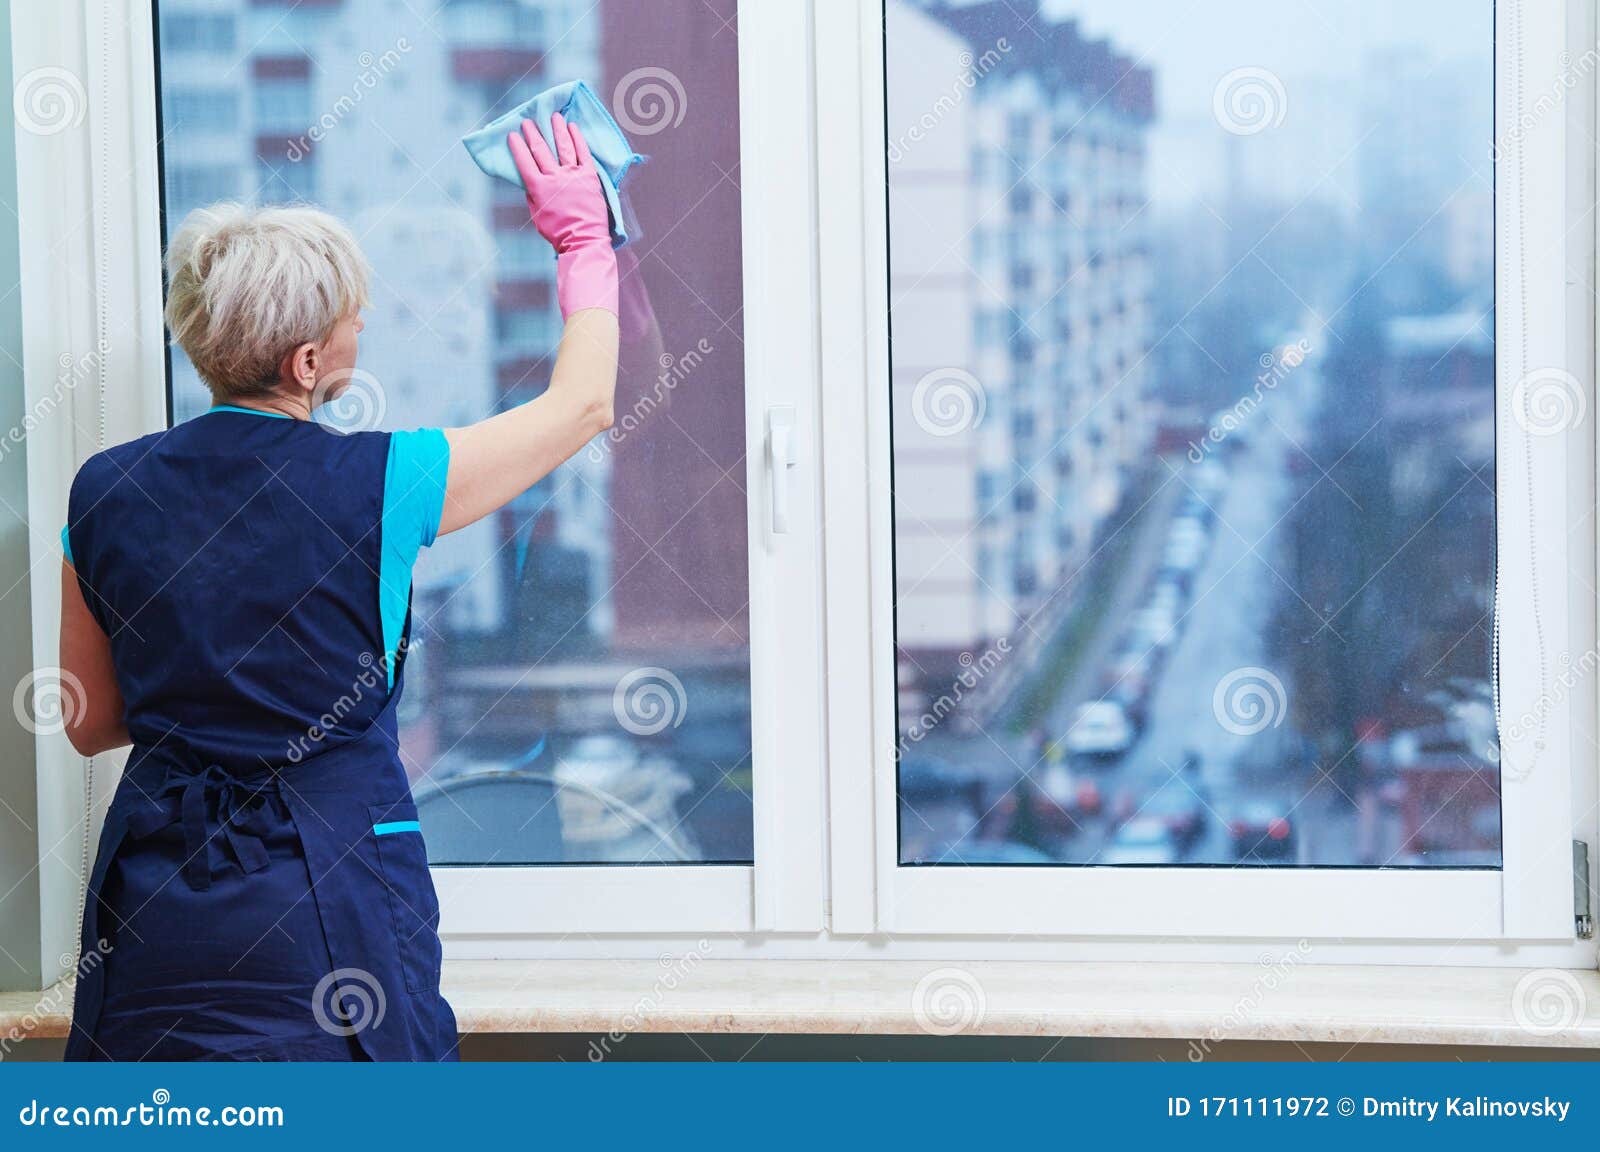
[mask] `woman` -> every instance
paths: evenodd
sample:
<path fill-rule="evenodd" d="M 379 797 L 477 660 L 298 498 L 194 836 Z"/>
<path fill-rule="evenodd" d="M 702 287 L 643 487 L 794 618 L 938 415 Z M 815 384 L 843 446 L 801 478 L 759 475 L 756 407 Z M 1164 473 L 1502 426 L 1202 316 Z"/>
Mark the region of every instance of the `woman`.
<path fill-rule="evenodd" d="M 85 756 L 132 743 L 127 769 L 109 808 L 85 907 L 82 947 L 105 954 L 81 969 L 68 1059 L 455 1059 L 455 1018 L 439 991 L 438 909 L 395 731 L 409 629 L 410 567 L 421 547 L 506 505 L 610 425 L 616 376 L 618 280 L 602 186 L 582 134 L 554 116 L 555 156 L 530 121 L 509 137 L 535 226 L 557 251 L 557 292 L 566 325 L 547 392 L 531 402 L 465 428 L 340 436 L 309 420 L 351 378 L 367 295 L 367 265 L 347 229 L 315 209 L 218 207 L 193 214 L 170 246 L 167 323 L 217 401 L 205 416 L 91 457 L 73 482 L 64 546 L 61 666 L 84 685 L 86 704 L 68 719 L 68 738 Z"/>

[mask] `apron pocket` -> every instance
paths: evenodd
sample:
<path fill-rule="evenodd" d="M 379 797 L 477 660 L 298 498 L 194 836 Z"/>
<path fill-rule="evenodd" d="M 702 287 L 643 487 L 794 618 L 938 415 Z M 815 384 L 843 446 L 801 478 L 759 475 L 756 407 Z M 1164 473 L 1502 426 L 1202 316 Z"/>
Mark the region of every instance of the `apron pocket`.
<path fill-rule="evenodd" d="M 388 892 L 408 992 L 422 992 L 438 988 L 443 951 L 437 934 L 439 912 L 415 805 L 409 802 L 368 807 L 382 871 Z"/>

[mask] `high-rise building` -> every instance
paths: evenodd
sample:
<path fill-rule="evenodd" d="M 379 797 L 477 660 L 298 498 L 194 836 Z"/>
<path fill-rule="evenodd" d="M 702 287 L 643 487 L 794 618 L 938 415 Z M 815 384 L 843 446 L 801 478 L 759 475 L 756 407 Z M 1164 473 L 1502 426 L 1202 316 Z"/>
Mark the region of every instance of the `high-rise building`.
<path fill-rule="evenodd" d="M 1154 113 L 1154 77 L 1104 41 L 1085 39 L 1075 22 L 1050 20 L 1035 3 L 988 0 L 962 6 L 893 4 L 888 50 L 891 215 L 896 236 L 927 232 L 928 242 L 890 245 L 896 404 L 897 606 L 902 653 L 931 683 L 950 678 L 960 656 L 1018 633 L 1032 634 L 1064 605 L 1063 586 L 1089 557 L 1154 436 L 1155 413 L 1145 392 L 1151 277 L 1142 212 L 1146 199 L 1145 137 Z M 934 417 L 932 433 L 916 425 L 918 385 L 925 405 L 956 368 L 966 373 L 982 419 L 954 434 Z M 895 158 L 893 143 L 916 127 L 928 142 Z"/>
<path fill-rule="evenodd" d="M 609 438 L 614 516 L 604 522 L 611 534 L 615 646 L 637 654 L 724 653 L 747 676 L 748 619 L 746 438 L 744 383 L 742 201 L 736 158 L 740 152 L 736 0 L 682 5 L 602 0 L 599 15 L 601 92 L 648 161 L 634 175 L 637 237 L 623 252 L 622 318 L 624 343 L 617 398 L 618 418 L 636 415 L 643 431 Z"/>

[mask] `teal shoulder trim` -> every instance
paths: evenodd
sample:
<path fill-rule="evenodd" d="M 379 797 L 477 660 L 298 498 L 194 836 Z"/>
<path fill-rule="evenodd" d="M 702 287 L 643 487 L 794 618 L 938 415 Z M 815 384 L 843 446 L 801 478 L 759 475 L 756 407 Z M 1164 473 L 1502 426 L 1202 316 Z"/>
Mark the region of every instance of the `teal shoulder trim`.
<path fill-rule="evenodd" d="M 442 516 L 449 464 L 449 442 L 440 428 L 392 433 L 387 464 L 382 521 L 382 544 L 380 580 L 380 609 L 389 685 L 392 689 L 396 653 L 401 642 L 411 598 L 412 570 L 421 549 L 434 543 Z"/>
<path fill-rule="evenodd" d="M 68 526 L 63 524 L 60 535 L 61 543 L 65 560 L 70 566 L 76 567 L 73 559 Z"/>

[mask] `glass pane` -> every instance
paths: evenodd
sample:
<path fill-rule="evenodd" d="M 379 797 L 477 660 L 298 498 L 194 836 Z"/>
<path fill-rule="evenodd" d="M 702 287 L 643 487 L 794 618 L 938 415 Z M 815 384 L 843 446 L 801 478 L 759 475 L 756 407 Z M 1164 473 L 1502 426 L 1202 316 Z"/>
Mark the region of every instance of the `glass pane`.
<path fill-rule="evenodd" d="M 1187 6 L 1155 0 L 999 0 L 959 5 L 887 0 L 886 42 L 901 857 L 902 863 L 1499 867 L 1499 781 L 1490 682 L 1494 545 L 1493 2 L 1241 0 Z"/>
<path fill-rule="evenodd" d="M 169 233 L 190 209 L 216 199 L 315 202 L 351 223 L 376 270 L 357 383 L 333 421 L 389 429 L 466 424 L 536 396 L 545 386 L 561 330 L 550 248 L 534 233 L 520 192 L 480 174 L 457 139 L 549 85 L 586 78 L 650 160 L 628 176 L 632 242 L 622 253 L 623 350 L 615 427 L 510 508 L 425 550 L 416 570 L 401 736 L 435 864 L 750 862 L 752 841 L 736 0 L 165 0 L 159 5 L 166 217 Z M 211 400 L 179 350 L 174 349 L 171 380 L 175 417 L 192 417 Z"/>

